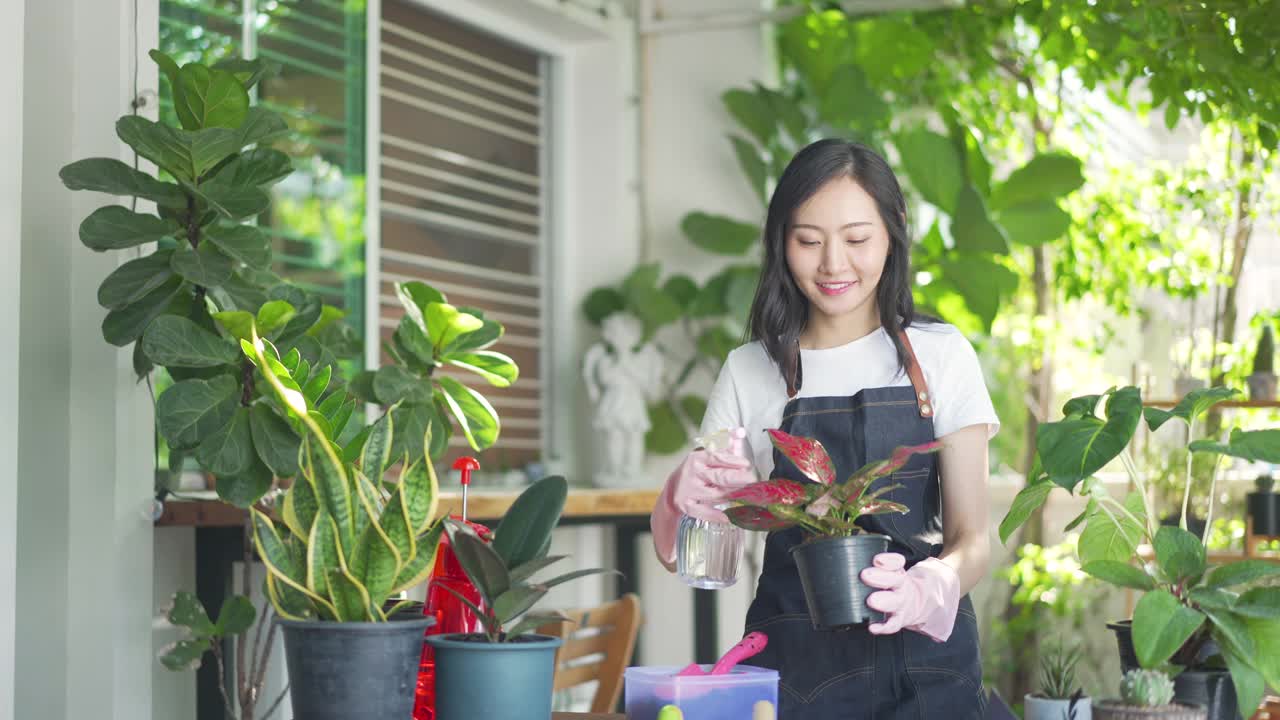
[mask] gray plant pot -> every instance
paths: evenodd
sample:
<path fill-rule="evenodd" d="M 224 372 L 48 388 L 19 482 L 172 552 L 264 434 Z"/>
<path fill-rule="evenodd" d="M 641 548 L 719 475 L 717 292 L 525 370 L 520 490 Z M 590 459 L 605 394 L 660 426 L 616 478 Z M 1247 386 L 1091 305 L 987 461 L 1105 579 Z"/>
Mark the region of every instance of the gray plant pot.
<path fill-rule="evenodd" d="M 854 536 L 818 539 L 800 544 L 791 549 L 804 592 L 812 623 L 817 629 L 835 629 L 868 622 L 883 622 L 883 614 L 866 606 L 867 597 L 877 590 L 864 584 L 860 578 L 861 570 L 871 566 L 875 555 L 888 551 L 889 536 L 874 534 L 859 534 Z"/>
<path fill-rule="evenodd" d="M 1029 694 L 1024 697 L 1024 720 L 1092 720 L 1091 700 L 1087 697 L 1081 698 L 1074 707 L 1074 714 L 1069 714 L 1070 700 L 1044 698 Z"/>
<path fill-rule="evenodd" d="M 1177 703 L 1171 706 L 1159 708 L 1150 708 L 1130 706 L 1118 700 L 1102 700 L 1093 707 L 1094 720 L 1206 720 L 1207 712 L 1204 707 Z"/>
<path fill-rule="evenodd" d="M 1276 401 L 1278 379 L 1276 373 L 1253 373 L 1246 378 L 1250 399 L 1254 401 Z"/>
<path fill-rule="evenodd" d="M 1253 521 L 1253 533 L 1260 535 L 1273 536 L 1280 535 L 1280 493 L 1270 492 L 1252 492 L 1247 494 L 1246 499 L 1247 510 Z"/>
<path fill-rule="evenodd" d="M 348 623 L 281 620 L 290 685 L 290 696 L 295 720 L 383 720 L 387 718 L 410 718 L 413 711 L 418 671 L 425 631 L 435 623 L 435 617 L 400 613 L 385 623 Z"/>
<path fill-rule="evenodd" d="M 551 720 L 556 651 L 562 644 L 561 638 L 531 634 L 506 643 L 489 643 L 481 635 L 447 634 L 428 636 L 427 641 L 435 651 L 435 720 L 470 720 L 478 718 L 509 718 L 523 720 Z"/>

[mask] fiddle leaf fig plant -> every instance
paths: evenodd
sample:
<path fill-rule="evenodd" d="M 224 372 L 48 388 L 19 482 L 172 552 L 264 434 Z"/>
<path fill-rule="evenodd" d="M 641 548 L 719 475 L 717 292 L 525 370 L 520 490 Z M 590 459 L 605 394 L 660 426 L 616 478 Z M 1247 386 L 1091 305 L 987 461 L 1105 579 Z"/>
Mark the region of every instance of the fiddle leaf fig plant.
<path fill-rule="evenodd" d="M 524 490 L 508 510 L 494 531 L 490 542 L 482 539 L 470 526 L 452 519 L 445 519 L 451 545 L 463 569 L 480 594 L 480 605 L 446 585 L 440 585 L 475 612 L 484 629 L 483 640 L 491 643 L 510 642 L 546 623 L 568 621 L 561 613 L 536 612 L 533 608 L 552 587 L 585 576 L 616 571 L 593 568 L 576 570 L 547 580 L 536 581 L 531 578 L 545 567 L 561 560 L 566 556 L 548 556 L 552 531 L 558 523 L 567 497 L 568 485 L 562 476 L 548 476 L 537 481 Z"/>
<path fill-rule="evenodd" d="M 1037 452 L 1031 480 L 1015 499 L 999 530 L 1004 542 L 1057 487 L 1087 497 L 1086 510 L 1069 525 L 1085 524 L 1077 547 L 1083 571 L 1100 580 L 1142 593 L 1132 615 L 1133 646 L 1139 663 L 1146 668 L 1179 670 L 1197 665 L 1203 647 L 1211 638 L 1222 652 L 1206 662 L 1229 669 L 1241 707 L 1257 707 L 1265 685 L 1280 683 L 1280 659 L 1262 649 L 1272 647 L 1280 635 L 1280 587 L 1259 585 L 1258 581 L 1280 574 L 1280 566 L 1263 560 L 1247 559 L 1216 566 L 1209 564 L 1206 549 L 1217 470 L 1211 485 L 1205 535 L 1199 537 L 1186 530 L 1191 481 L 1189 460 L 1179 526 L 1156 526 L 1157 512 L 1142 473 L 1135 468 L 1129 448 L 1141 420 L 1153 431 L 1174 420 L 1187 424 L 1189 438 L 1203 415 L 1213 406 L 1239 395 L 1234 389 L 1214 388 L 1192 391 L 1170 410 L 1143 406 L 1139 388 L 1125 387 L 1071 399 L 1063 408 L 1064 419 L 1040 426 L 1037 437 Z M 1188 452 L 1280 463 L 1280 429 L 1235 430 L 1226 443 L 1201 438 L 1187 443 Z M 1120 460 L 1137 490 L 1122 501 L 1111 496 L 1095 474 L 1114 460 Z M 1140 554 L 1143 547 L 1151 548 L 1152 562 Z"/>
<path fill-rule="evenodd" d="M 436 374 L 437 370 L 449 366 L 478 375 L 494 387 L 508 387 L 518 379 L 518 367 L 509 356 L 489 349 L 505 334 L 502 326 L 478 309 L 451 305 L 442 293 L 423 282 L 396 283 L 397 296 L 405 312 L 385 349 L 397 364 L 358 374 L 352 381 L 352 392 L 367 402 L 398 406 L 395 411 L 396 423 L 404 430 L 396 435 L 393 446 L 397 455 L 406 452 L 416 457 L 424 452 L 421 442 L 428 435 L 433 443 L 425 451 L 434 458 L 442 454 L 452 433 L 450 418 L 454 420 L 471 447 L 478 452 L 494 445 L 501 429 L 497 412 L 482 394 L 449 376 Z"/>
<path fill-rule="evenodd" d="M 915 454 L 934 453 L 942 447 L 940 442 L 897 448 L 888 459 L 868 463 L 843 482 L 836 482 L 834 465 L 825 449 L 818 440 L 789 434 L 772 428 L 768 432 L 775 447 L 808 478 L 808 483 L 781 478 L 750 484 L 726 496 L 733 505 L 724 511 L 733 524 L 751 531 L 775 531 L 799 525 L 809 531 L 811 538 L 849 536 L 862 532 L 856 522 L 861 516 L 889 513 L 907 513 L 909 508 L 886 498 L 888 494 L 903 487 L 899 483 L 870 490 L 875 481 L 899 471 Z"/>

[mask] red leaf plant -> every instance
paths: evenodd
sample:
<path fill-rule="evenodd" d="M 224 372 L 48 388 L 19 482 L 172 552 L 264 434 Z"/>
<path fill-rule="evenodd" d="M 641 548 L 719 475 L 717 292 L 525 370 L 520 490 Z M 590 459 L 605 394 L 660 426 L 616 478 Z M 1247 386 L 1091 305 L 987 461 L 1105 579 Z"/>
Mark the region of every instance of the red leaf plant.
<path fill-rule="evenodd" d="M 724 512 L 732 523 L 745 529 L 756 531 L 776 531 L 800 525 L 817 537 L 849 536 L 862 531 L 855 523 L 860 516 L 890 513 L 907 513 L 908 507 L 883 497 L 903 485 L 889 485 L 867 492 L 877 479 L 897 473 L 913 455 L 937 452 L 942 447 L 940 442 L 897 448 L 889 458 L 868 463 L 842 483 L 836 483 L 834 465 L 822 444 L 816 439 L 802 437 L 771 429 L 769 433 L 775 447 L 813 482 L 801 482 L 780 478 L 752 484 L 731 493 L 727 499 L 733 504 Z"/>

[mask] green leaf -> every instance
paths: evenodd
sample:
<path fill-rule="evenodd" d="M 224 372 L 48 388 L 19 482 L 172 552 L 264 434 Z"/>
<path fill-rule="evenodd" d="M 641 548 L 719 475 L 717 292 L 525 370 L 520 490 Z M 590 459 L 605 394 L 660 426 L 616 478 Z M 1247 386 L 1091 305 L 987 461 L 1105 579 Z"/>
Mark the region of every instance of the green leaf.
<path fill-rule="evenodd" d="M 225 311 L 213 313 L 212 317 L 233 337 L 239 340 L 250 340 L 253 336 L 255 329 L 254 316 L 248 312 L 236 310 L 237 311 Z"/>
<path fill-rule="evenodd" d="M 1082 164 L 1079 158 L 1064 152 L 1038 154 L 1024 166 L 1016 170 L 992 192 L 991 207 L 998 211 L 1032 201 L 1059 199 L 1071 193 L 1083 186 Z"/>
<path fill-rule="evenodd" d="M 443 303 L 447 302 L 445 295 L 428 284 L 418 281 L 397 282 L 395 286 L 397 291 L 397 295 L 406 314 L 418 324 L 424 333 L 428 331 L 425 319 L 425 309 L 432 303 Z"/>
<path fill-rule="evenodd" d="M 430 385 L 428 381 L 399 366 L 391 365 L 379 368 L 373 378 L 373 389 L 376 397 L 382 405 L 392 405 L 402 401 L 408 404 L 416 404 L 426 402 L 430 399 Z"/>
<path fill-rule="evenodd" d="M 258 311 L 255 322 L 260 334 L 269 334 L 286 325 L 296 314 L 294 307 L 285 300 L 271 300 L 261 306 Z"/>
<path fill-rule="evenodd" d="M 513 583 L 523 582 L 540 570 L 568 557 L 567 555 L 559 555 L 557 556 L 545 556 L 534 559 L 513 568 L 509 573 Z"/>
<path fill-rule="evenodd" d="M 740 256 L 745 254 L 760 241 L 761 230 L 758 225 L 737 220 L 722 216 L 699 212 L 693 212 L 686 215 L 681 222 L 681 229 L 689 240 L 695 245 L 709 252 L 721 255 Z"/>
<path fill-rule="evenodd" d="M 493 611 L 500 622 L 505 624 L 524 614 L 547 594 L 547 588 L 543 586 L 516 585 L 498 597 L 494 602 Z"/>
<path fill-rule="evenodd" d="M 688 437 L 685 427 L 675 409 L 670 402 L 663 401 L 648 408 L 650 427 L 645 436 L 645 447 L 648 452 L 659 454 L 670 454 L 676 452 L 685 447 Z"/>
<path fill-rule="evenodd" d="M 339 544 L 342 549 L 348 551 L 354 547 L 353 500 L 346 473 L 327 441 L 309 433 L 302 441 L 303 473 L 313 485 L 319 504 L 334 521 Z"/>
<path fill-rule="evenodd" d="M 1083 479 L 1091 476 L 1120 454 L 1130 442 L 1142 413 L 1141 399 L 1137 387 L 1126 387 L 1108 393 L 1106 408 L 1106 421 L 1094 417 L 1072 418 L 1041 425 L 1037 433 L 1037 449 L 1045 470 L 1058 485 L 1071 490 Z"/>
<path fill-rule="evenodd" d="M 1020 245 L 1031 246 L 1043 245 L 1061 238 L 1071 226 L 1072 217 L 1053 200 L 1045 199 L 1020 204 L 1002 211 L 995 218 L 1009 240 Z"/>
<path fill-rule="evenodd" d="M 246 280 L 246 272 L 250 268 L 246 267 L 235 273 L 219 287 L 209 289 L 208 295 L 215 300 L 216 305 L 220 308 L 227 310 L 240 310 L 252 313 L 267 300 L 266 295 L 262 288 Z"/>
<path fill-rule="evenodd" d="M 955 215 L 959 212 L 957 202 L 964 184 L 964 175 L 959 155 L 949 139 L 937 133 L 921 129 L 917 129 L 898 135 L 896 145 L 901 156 L 901 163 L 912 186 L 929 202 L 950 215 Z M 985 218 L 985 210 L 980 214 Z M 955 225 L 960 225 L 958 217 Z M 953 236 L 957 232 L 953 226 Z"/>
<path fill-rule="evenodd" d="M 1054 484 L 1045 477 L 1028 484 L 1017 493 L 1008 511 L 999 526 L 999 535 L 1002 543 L 1006 543 L 1011 535 L 1026 521 L 1035 510 L 1044 504 Z"/>
<path fill-rule="evenodd" d="M 834 127 L 844 130 L 851 130 L 868 133 L 886 125 L 890 117 L 891 110 L 878 91 L 869 84 L 862 68 L 855 64 L 844 64 L 834 70 L 829 87 L 819 102 L 819 116 Z"/>
<path fill-rule="evenodd" d="M 738 346 L 738 338 L 722 325 L 713 325 L 702 333 L 698 338 L 696 345 L 698 352 L 713 359 L 718 363 L 723 364 L 731 351 Z"/>
<path fill-rule="evenodd" d="M 136 115 L 126 115 L 116 123 L 117 136 L 141 155 L 167 171 L 180 181 L 194 183 L 216 165 L 234 154 L 247 143 L 242 142 L 242 133 L 226 128 L 211 128 L 193 132 L 172 128 Z"/>
<path fill-rule="evenodd" d="M 398 486 L 398 492 L 395 497 L 405 509 L 410 532 L 416 536 L 428 531 L 432 525 L 437 512 L 439 497 L 439 483 L 433 465 L 425 456 L 422 460 L 414 462 L 403 473 Z"/>
<path fill-rule="evenodd" d="M 767 180 L 768 170 L 759 150 L 750 142 L 738 136 L 730 136 L 730 140 L 740 167 L 741 167 L 754 194 L 763 202 L 767 202 Z"/>
<path fill-rule="evenodd" d="M 1256 647 L 1271 649 L 1271 652 L 1262 652 L 1252 659 L 1253 665 L 1262 675 L 1267 684 L 1272 687 L 1280 688 L 1280 653 L 1274 652 L 1274 648 L 1280 647 L 1280 620 L 1267 620 L 1251 618 L 1246 620 L 1246 625 Z"/>
<path fill-rule="evenodd" d="M 1207 576 L 1204 583 L 1206 587 L 1215 588 L 1229 588 L 1251 583 L 1269 577 L 1280 576 L 1280 564 L 1260 559 L 1246 559 L 1213 568 Z"/>
<path fill-rule="evenodd" d="M 1234 593 L 1225 590 L 1202 587 L 1192 587 L 1187 594 L 1188 599 L 1197 606 L 1226 610 L 1230 610 L 1234 607 L 1237 597 Z"/>
<path fill-rule="evenodd" d="M 956 249 L 968 253 L 1006 254 L 1008 250 L 1008 241 L 1002 229 L 992 221 L 982 199 L 972 185 L 964 184 L 959 191 L 956 203 L 956 208 L 951 226 L 951 233 L 955 240 Z"/>
<path fill-rule="evenodd" d="M 454 341 L 442 349 L 445 354 L 452 354 L 485 349 L 491 346 L 501 338 L 505 331 L 502 325 L 494 321 L 486 319 L 481 311 L 475 308 L 459 307 L 459 312 L 473 317 L 481 321 L 481 327 L 477 330 L 468 332 L 457 337 Z"/>
<path fill-rule="evenodd" d="M 559 521 L 567 498 L 568 488 L 566 480 L 559 476 L 549 476 L 532 484 L 521 493 L 507 511 L 494 533 L 493 548 L 508 568 L 517 568 L 536 559 Z"/>
<path fill-rule="evenodd" d="M 1155 590 L 1155 583 L 1146 572 L 1127 563 L 1113 560 L 1097 560 L 1083 566 L 1082 570 L 1086 573 L 1105 582 L 1121 587 L 1145 591 Z"/>
<path fill-rule="evenodd" d="M 242 148 L 248 145 L 265 143 L 290 133 L 290 128 L 279 115 L 261 106 L 250 107 L 243 123 L 238 127 L 238 148 Z"/>
<path fill-rule="evenodd" d="M 235 409 L 231 419 L 228 423 L 205 438 L 196 449 L 195 456 L 204 468 L 217 476 L 238 475 L 247 472 L 254 457 L 253 445 L 249 425 L 249 410 L 243 406 Z"/>
<path fill-rule="evenodd" d="M 240 225 L 228 227 L 214 225 L 205 231 L 204 240 L 216 245 L 226 255 L 244 264 L 256 267 L 266 267 L 270 265 L 272 256 L 267 235 L 256 227 L 248 225 Z"/>
<path fill-rule="evenodd" d="M 364 622 L 373 620 L 371 601 L 367 588 L 347 572 L 340 568 L 332 568 L 328 570 L 331 595 L 341 621 L 354 622 Z"/>
<path fill-rule="evenodd" d="M 1208 618 L 1213 637 L 1218 641 L 1220 648 L 1244 657 L 1253 657 L 1255 653 L 1254 645 L 1244 618 L 1235 615 L 1232 611 L 1206 606 L 1201 608 L 1204 615 Z"/>
<path fill-rule="evenodd" d="M 1229 444 L 1224 444 L 1206 440 L 1196 440 L 1187 447 L 1194 452 L 1210 452 L 1240 458 L 1250 462 L 1280 463 L 1280 429 L 1270 429 L 1251 431 L 1243 431 L 1235 427 L 1231 433 Z"/>
<path fill-rule="evenodd" d="M 198 130 L 211 127 L 236 128 L 244 121 L 250 104 L 248 92 L 235 76 L 224 70 L 213 69 L 197 63 L 190 63 L 180 68 L 173 94 L 174 110 L 186 130 Z"/>
<path fill-rule="evenodd" d="M 570 618 L 558 612 L 532 613 L 528 614 L 506 632 L 508 638 L 515 638 L 548 624 L 556 622 L 573 622 Z"/>
<path fill-rule="evenodd" d="M 208 436 L 228 423 L 234 413 L 238 399 L 239 385 L 231 375 L 220 375 L 208 380 L 192 379 L 176 383 L 159 395 L 156 406 L 156 419 L 159 430 L 171 447 L 182 449 L 195 447 Z"/>
<path fill-rule="evenodd" d="M 432 524 L 427 532 L 416 540 L 417 552 L 412 560 L 401 569 L 392 587 L 392 592 L 398 592 L 410 587 L 426 582 L 433 568 L 438 548 L 439 540 L 444 529 L 444 522 L 440 520 Z"/>
<path fill-rule="evenodd" d="M 507 568 L 502 559 L 495 550 L 464 526 L 449 523 L 448 528 L 453 550 L 460 564 L 480 593 L 485 605 L 492 607 L 494 600 L 510 589 L 510 579 Z"/>
<path fill-rule="evenodd" d="M 246 90 L 250 89 L 265 76 L 273 74 L 277 67 L 259 58 L 247 59 L 236 57 L 231 57 L 219 61 L 212 66 L 216 69 L 224 70 L 233 74 Z"/>
<path fill-rule="evenodd" d="M 90 158 L 68 164 L 60 170 L 59 175 L 65 187 L 71 190 L 88 190 L 120 196 L 130 196 L 152 201 L 162 206 L 177 208 L 185 207 L 187 199 L 181 187 L 172 183 L 162 182 L 114 158 Z"/>
<path fill-rule="evenodd" d="M 142 336 L 143 351 L 151 361 L 159 365 L 193 368 L 212 367 L 233 363 L 240 357 L 238 349 L 217 335 L 206 330 L 187 318 L 175 315 L 161 315 L 148 325 Z"/>
<path fill-rule="evenodd" d="M 1266 684 L 1262 675 L 1254 666 L 1253 660 L 1246 656 L 1241 656 L 1229 650 L 1223 653 L 1235 689 L 1238 708 L 1257 708 L 1262 701 Z"/>
<path fill-rule="evenodd" d="M 1258 587 L 1246 591 L 1240 596 L 1232 608 L 1233 611 L 1242 616 L 1251 618 L 1272 619 L 1280 619 L 1280 587 Z"/>
<path fill-rule="evenodd" d="M 462 335 L 480 330 L 483 326 L 483 321 L 470 314 L 464 313 L 454 306 L 447 303 L 431 303 L 426 308 L 424 312 L 428 336 L 436 347 L 442 349 L 446 348 L 457 338 Z"/>
<path fill-rule="evenodd" d="M 175 222 L 146 214 L 133 212 L 122 206 L 112 205 L 99 208 L 89 215 L 80 225 L 79 236 L 83 244 L 89 248 L 98 251 L 127 248 L 158 241 L 175 235 L 180 229 Z"/>
<path fill-rule="evenodd" d="M 683 308 L 688 308 L 698 294 L 698 288 L 692 279 L 684 275 L 673 275 L 667 279 L 662 288 L 665 294 L 673 299 Z"/>
<path fill-rule="evenodd" d="M 212 635 L 215 631 L 215 625 L 210 619 L 205 608 L 196 595 L 187 591 L 179 591 L 173 596 L 172 605 L 167 614 L 168 621 L 177 626 L 188 628 L 195 636 L 202 637 Z"/>
<path fill-rule="evenodd" d="M 177 672 L 189 671 L 199 668 L 202 655 L 210 649 L 210 640 L 205 638 L 179 640 L 161 651 L 160 662 L 166 669 Z"/>
<path fill-rule="evenodd" d="M 157 49 L 153 49 L 148 52 L 148 56 L 156 63 L 159 68 L 161 73 L 168 79 L 172 87 L 176 87 L 178 80 L 179 67 L 175 61 L 167 54 Z"/>
<path fill-rule="evenodd" d="M 271 288 L 268 294 L 268 300 L 284 300 L 292 306 L 296 313 L 277 335 L 282 344 L 295 344 L 307 359 L 314 365 L 320 363 L 319 346 L 312 338 L 303 338 L 306 332 L 319 318 L 322 312 L 323 304 L 318 297 L 288 283 L 282 283 Z M 309 352 L 309 348 L 315 349 Z"/>
<path fill-rule="evenodd" d="M 1181 604 L 1173 595 L 1164 590 L 1154 590 L 1144 594 L 1135 607 L 1132 625 L 1132 633 L 1135 651 L 1141 667 L 1150 668 L 1161 666 L 1198 630 L 1205 620 L 1204 614 Z"/>
<path fill-rule="evenodd" d="M 436 377 L 443 401 L 450 410 L 463 433 L 474 450 L 481 451 L 493 445 L 496 441 L 500 431 L 500 422 L 497 413 L 486 399 L 476 391 L 447 376 Z"/>
<path fill-rule="evenodd" d="M 261 499 L 271 489 L 273 478 L 270 470 L 255 457 L 251 460 L 248 470 L 239 474 L 218 477 L 216 489 L 218 497 L 225 502 L 243 508 L 251 507 Z"/>
<path fill-rule="evenodd" d="M 321 396 L 329 386 L 329 383 L 332 378 L 333 365 L 325 365 L 319 370 L 313 373 L 311 377 L 302 389 L 304 395 L 310 404 L 318 404 Z"/>
<path fill-rule="evenodd" d="M 1239 395 L 1239 390 L 1223 387 L 1214 387 L 1190 391 L 1171 411 L 1152 407 L 1144 407 L 1144 415 L 1150 431 L 1158 430 L 1168 420 L 1176 418 L 1186 423 L 1197 420 L 1214 405 L 1233 399 Z"/>
<path fill-rule="evenodd" d="M 253 624 L 256 617 L 256 610 L 252 602 L 246 597 L 242 595 L 234 595 L 225 601 L 219 613 L 217 624 L 219 632 L 224 635 L 238 635 L 249 629 Z"/>
<path fill-rule="evenodd" d="M 202 201 L 210 209 L 222 215 L 229 220 L 236 221 L 254 217 L 265 211 L 270 203 L 270 198 L 264 191 L 256 187 L 233 186 L 211 183 L 206 183 L 198 187 L 187 183 L 186 187 Z"/>
<path fill-rule="evenodd" d="M 231 259 L 221 253 L 213 243 L 202 243 L 197 251 L 181 245 L 172 255 L 170 265 L 173 271 L 195 285 L 207 287 L 220 285 L 230 278 L 234 269 Z"/>
<path fill-rule="evenodd" d="M 1143 527 L 1117 511 L 1110 511 L 1116 516 L 1114 522 L 1100 506 L 1089 516 L 1085 529 L 1078 540 L 1078 553 L 1083 564 L 1090 564 L 1096 561 L 1107 560 L 1126 562 L 1132 558 L 1144 533 Z M 1139 520 L 1146 521 L 1141 495 L 1135 491 L 1126 498 L 1124 505 Z"/>
<path fill-rule="evenodd" d="M 123 347 L 139 339 L 149 324 L 165 310 L 183 286 L 181 278 L 171 277 L 159 286 L 136 301 L 121 308 L 110 311 L 103 320 L 102 331 L 105 341 L 118 347 Z"/>
<path fill-rule="evenodd" d="M 1177 583 L 1189 579 L 1193 585 L 1205 571 L 1206 564 L 1205 549 L 1199 538 L 1189 532 L 1178 527 L 1162 526 L 1157 532 L 1154 541 L 1154 547 L 1158 563 L 1169 582 Z"/>
<path fill-rule="evenodd" d="M 294 169 L 290 158 L 286 153 L 270 148 L 259 147 L 240 153 L 223 167 L 210 179 L 209 184 L 231 187 L 246 187 L 261 188 L 275 184 L 292 173 Z"/>
<path fill-rule="evenodd" d="M 766 98 L 757 93 L 740 89 L 730 89 L 722 94 L 721 99 L 731 115 L 763 145 L 768 145 L 776 132 L 777 124 L 770 105 Z"/>
<path fill-rule="evenodd" d="M 605 287 L 593 290 L 583 302 L 583 311 L 589 322 L 597 326 L 601 324 L 604 318 L 613 313 L 622 310 L 625 306 L 625 301 L 621 293 L 614 289 Z"/>
<path fill-rule="evenodd" d="M 538 584 L 544 587 L 552 588 L 565 583 L 585 576 L 601 574 L 622 574 L 618 571 L 612 569 L 592 568 L 582 569 L 566 573 Z"/>
<path fill-rule="evenodd" d="M 249 421 L 251 436 L 259 458 L 276 475 L 282 477 L 291 477 L 298 473 L 298 456 L 301 445 L 301 440 L 288 423 L 271 409 L 269 405 L 260 402 L 253 405 L 250 414 Z"/>
<path fill-rule="evenodd" d="M 993 259 L 980 255 L 966 253 L 942 261 L 941 266 L 944 278 L 952 283 L 960 292 L 967 308 L 981 320 L 985 329 L 989 330 L 1001 308 L 1018 288 L 1019 278 L 1016 273 Z"/>
<path fill-rule="evenodd" d="M 681 314 L 681 306 L 675 299 L 667 295 L 664 291 L 654 287 L 638 287 L 628 298 L 630 307 L 643 323 L 645 336 L 650 337 L 660 328 L 678 320 Z"/>
<path fill-rule="evenodd" d="M 368 477 L 380 481 L 391 457 L 392 438 L 394 433 L 393 416 L 389 413 L 385 413 L 372 426 L 361 455 L 361 468 Z"/>
<path fill-rule="evenodd" d="M 365 588 L 369 595 L 370 601 L 380 607 L 390 594 L 390 590 L 401 566 L 408 558 L 407 554 L 402 554 L 378 521 L 371 521 L 361 532 L 352 560 L 348 563 L 351 573 Z"/>
<path fill-rule="evenodd" d="M 98 301 L 101 306 L 110 309 L 118 309 L 138 300 L 159 287 L 173 276 L 169 265 L 172 250 L 160 250 L 148 256 L 128 261 L 121 265 L 104 279 L 98 290 Z"/>
<path fill-rule="evenodd" d="M 685 417 L 693 423 L 700 425 L 701 421 L 705 414 L 706 410 L 707 402 L 705 398 L 694 395 L 686 395 L 680 398 L 680 406 L 685 415 Z"/>
<path fill-rule="evenodd" d="M 408 315 L 403 315 L 392 338 L 402 355 L 407 353 L 406 362 L 412 363 L 416 360 L 423 372 L 436 366 L 436 349 L 422 328 Z"/>
<path fill-rule="evenodd" d="M 451 355 L 446 359 L 449 364 L 477 373 L 492 385 L 498 387 L 508 387 L 518 379 L 518 368 L 511 358 L 501 353 L 490 351 L 480 351 L 471 353 L 462 353 Z"/>

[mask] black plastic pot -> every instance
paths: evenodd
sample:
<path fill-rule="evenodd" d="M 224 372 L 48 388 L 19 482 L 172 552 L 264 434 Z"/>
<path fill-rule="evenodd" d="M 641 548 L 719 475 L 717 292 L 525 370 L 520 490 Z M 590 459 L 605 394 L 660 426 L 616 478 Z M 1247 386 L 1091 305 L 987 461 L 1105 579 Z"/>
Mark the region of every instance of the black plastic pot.
<path fill-rule="evenodd" d="M 1237 704 L 1234 686 L 1227 670 L 1210 670 L 1186 670 L 1174 678 L 1175 699 L 1179 702 L 1204 706 L 1208 711 L 1207 720 L 1237 720 Z M 1139 668 L 1132 640 L 1131 620 L 1107 623 L 1107 628 L 1115 633 L 1123 671 Z M 1204 643 L 1197 653 L 1196 662 L 1204 662 L 1220 651 L 1212 640 Z"/>
<path fill-rule="evenodd" d="M 1275 536 L 1280 535 L 1280 494 L 1273 492 L 1252 492 L 1247 494 L 1247 511 L 1253 522 L 1253 532 L 1257 535 Z"/>
<path fill-rule="evenodd" d="M 556 651 L 563 644 L 560 638 L 532 634 L 522 636 L 510 642 L 490 643 L 481 635 L 448 634 L 428 636 L 427 640 L 435 652 L 435 720 L 461 720 L 509 718 L 523 720 L 551 720 Z"/>
<path fill-rule="evenodd" d="M 290 685 L 290 697 L 295 720 L 383 720 L 387 718 L 410 718 L 413 711 L 418 670 L 426 630 L 436 622 L 434 617 L 400 613 L 385 623 L 348 623 L 281 620 Z"/>
<path fill-rule="evenodd" d="M 875 555 L 888 551 L 889 539 L 886 535 L 859 534 L 848 537 L 826 538 L 803 543 L 792 548 L 791 552 L 795 560 L 813 625 L 820 629 L 834 629 L 869 622 L 883 622 L 883 614 L 867 607 L 866 598 L 877 590 L 864 584 L 860 578 L 861 571 L 871 565 Z"/>

